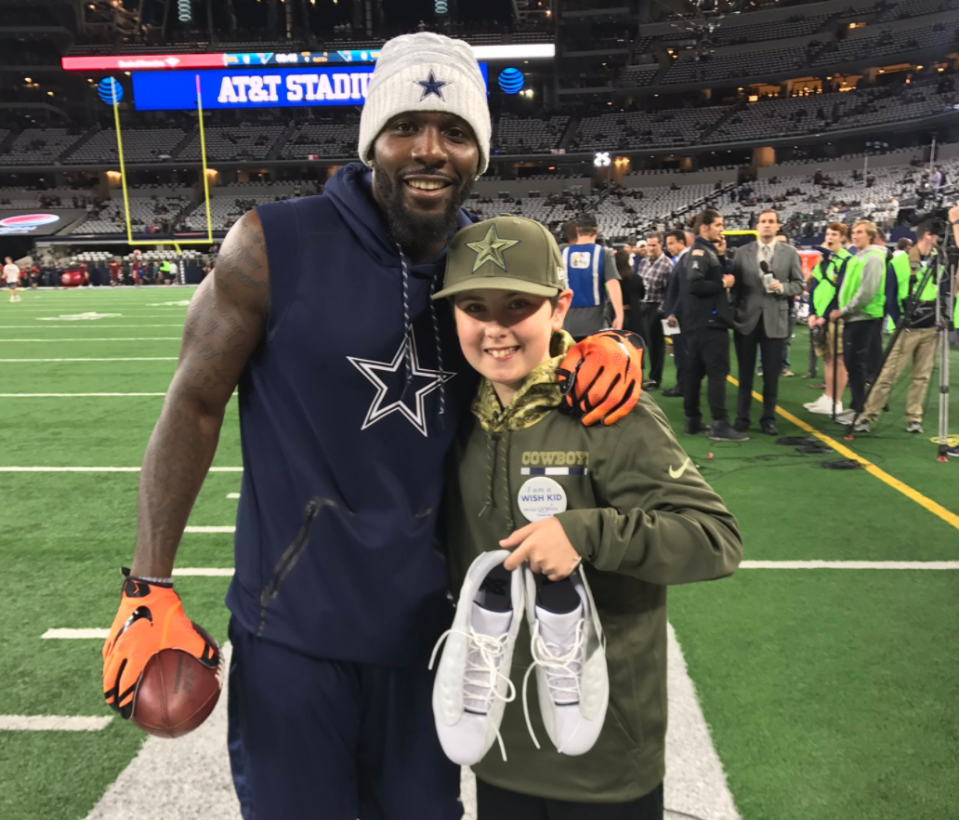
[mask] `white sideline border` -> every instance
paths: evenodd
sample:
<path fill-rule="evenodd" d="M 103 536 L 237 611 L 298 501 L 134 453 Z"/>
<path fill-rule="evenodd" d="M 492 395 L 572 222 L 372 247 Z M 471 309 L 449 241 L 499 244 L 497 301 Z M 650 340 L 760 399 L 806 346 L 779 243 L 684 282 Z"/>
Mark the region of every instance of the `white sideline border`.
<path fill-rule="evenodd" d="M 75 362 L 111 362 L 134 361 L 177 361 L 179 357 L 73 357 L 69 358 L 6 358 L 0 359 L 0 363 L 52 363 Z"/>
<path fill-rule="evenodd" d="M 36 716 L 14 715 L 0 715 L 0 731 L 61 731 L 82 732 L 101 731 L 113 720 L 112 716 L 81 717 L 73 716 Z"/>
<path fill-rule="evenodd" d="M 50 339 L 52 338 L 36 339 L 26 339 L 22 338 L 0 339 L 3 343 L 51 343 L 74 342 L 119 342 L 142 341 L 182 341 L 182 337 L 177 336 L 173 337 L 116 337 L 66 338 Z"/>
<path fill-rule="evenodd" d="M 804 570 L 832 569 L 839 570 L 889 570 L 912 571 L 959 571 L 959 561 L 931 561 L 927 562 L 913 561 L 839 561 L 835 562 L 815 561 L 755 561 L 751 562 L 743 561 L 738 569 Z M 174 568 L 173 575 L 204 577 L 232 575 L 234 570 L 230 568 Z M 235 532 L 235 527 L 188 527 L 187 532 L 192 530 L 198 533 L 225 532 Z"/>
<path fill-rule="evenodd" d="M 0 466 L 0 473 L 69 473 L 73 472 L 80 473 L 137 473 L 141 471 L 141 467 L 88 467 L 78 466 L 70 467 L 34 466 L 30 467 L 12 466 Z M 209 468 L 209 472 L 228 473 L 243 472 L 243 467 L 220 467 L 214 466 Z"/>
<path fill-rule="evenodd" d="M 137 322 L 132 325 L 108 325 L 97 322 L 94 325 L 83 326 L 98 330 L 103 329 L 115 329 L 134 330 L 147 327 L 154 328 L 183 328 L 183 323 L 143 324 Z M 82 327 L 64 325 L 46 326 L 38 326 L 30 324 L 5 324 L 1 330 L 10 330 L 12 329 L 21 330 L 25 329 L 34 331 L 56 329 L 68 330 L 72 332 L 83 329 Z M 1 336 L 0 341 L 5 341 Z M 132 321 L 135 317 L 130 317 Z"/>
<path fill-rule="evenodd" d="M 48 640 L 67 640 L 106 639 L 109 635 L 109 629 L 103 628 L 51 628 L 41 635 L 41 639 Z"/>

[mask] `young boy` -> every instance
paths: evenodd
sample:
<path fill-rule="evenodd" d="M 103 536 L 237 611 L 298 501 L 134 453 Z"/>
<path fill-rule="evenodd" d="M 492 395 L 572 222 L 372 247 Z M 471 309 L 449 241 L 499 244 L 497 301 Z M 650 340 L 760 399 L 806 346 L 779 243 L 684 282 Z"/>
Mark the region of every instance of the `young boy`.
<path fill-rule="evenodd" d="M 679 446 L 661 410 L 645 395 L 628 416 L 607 429 L 586 428 L 558 411 L 562 397 L 555 370 L 572 340 L 561 328 L 572 298 L 556 242 L 538 222 L 505 215 L 460 230 L 449 250 L 444 287 L 434 298 L 451 298 L 463 355 L 484 379 L 452 451 L 448 530 L 449 558 L 453 590 L 460 589 L 474 560 L 502 547 L 513 551 L 497 569 L 524 572 L 529 618 L 562 598 L 563 579 L 585 577 L 593 594 L 575 598 L 578 623 L 568 643 L 536 626 L 537 660 L 551 671 L 569 679 L 548 694 L 557 707 L 587 691 L 588 680 L 568 680 L 590 662 L 582 653 L 584 623 L 597 616 L 606 639 L 609 702 L 593 747 L 561 754 L 544 738 L 557 736 L 555 713 L 544 723 L 549 707 L 529 692 L 531 726 L 543 748 L 534 747 L 520 702 L 507 704 L 499 727 L 509 762 L 494 748 L 476 766 L 479 820 L 659 820 L 663 814 L 664 745 L 666 729 L 666 586 L 730 576 L 741 560 L 742 546 L 737 523 Z M 524 674 L 534 659 L 525 622 L 518 636 L 491 636 L 472 623 L 465 632 L 461 702 L 481 704 L 484 679 L 496 686 L 496 670 L 509 675 L 498 648 L 510 643 L 512 692 L 522 693 Z M 525 607 L 515 606 L 517 585 L 511 583 L 514 605 L 492 615 L 515 629 Z M 491 570 L 467 605 L 479 606 L 496 591 Z M 441 664 L 436 691 L 452 689 Z M 489 676 L 476 675 L 476 661 L 492 665 Z"/>

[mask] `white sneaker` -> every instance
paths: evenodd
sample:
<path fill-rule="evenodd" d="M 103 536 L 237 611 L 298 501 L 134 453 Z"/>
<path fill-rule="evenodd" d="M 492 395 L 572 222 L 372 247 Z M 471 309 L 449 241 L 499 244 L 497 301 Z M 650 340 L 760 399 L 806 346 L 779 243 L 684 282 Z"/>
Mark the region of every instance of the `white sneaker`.
<path fill-rule="evenodd" d="M 603 727 L 609 699 L 609 683 L 602 629 L 584 572 L 580 565 L 568 579 L 553 583 L 525 568 L 527 616 L 531 629 L 533 663 L 524 676 L 523 699 L 528 729 L 536 747 L 540 747 L 529 718 L 527 691 L 529 675 L 535 669 L 540 710 L 548 735 L 560 753 L 573 756 L 584 754 L 593 747 Z"/>
<path fill-rule="evenodd" d="M 515 641 L 521 624 L 524 605 L 523 573 L 506 571 L 501 565 L 510 554 L 509 550 L 498 550 L 480 555 L 471 565 L 461 591 L 453 625 L 437 642 L 430 661 L 431 670 L 441 645 L 446 643 L 435 677 L 432 702 L 437 732 L 443 749 L 449 759 L 460 766 L 477 764 L 497 740 L 505 761 L 506 755 L 499 729 L 506 703 L 515 700 L 515 688 L 509 678 Z"/>
<path fill-rule="evenodd" d="M 818 414 L 831 415 L 833 407 L 832 399 L 823 394 L 816 401 L 804 404 L 805 409 L 810 412 Z M 843 406 L 841 402 L 836 402 L 836 413 L 843 413 Z"/>

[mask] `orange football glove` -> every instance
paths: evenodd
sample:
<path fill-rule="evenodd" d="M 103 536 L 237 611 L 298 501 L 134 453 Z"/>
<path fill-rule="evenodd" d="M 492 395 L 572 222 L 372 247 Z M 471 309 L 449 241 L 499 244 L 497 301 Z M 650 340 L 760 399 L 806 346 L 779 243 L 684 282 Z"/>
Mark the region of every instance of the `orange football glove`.
<path fill-rule="evenodd" d="M 564 394 L 563 411 L 582 417 L 583 425 L 590 426 L 600 421 L 608 426 L 622 418 L 633 408 L 641 393 L 643 343 L 641 337 L 628 331 L 606 330 L 586 338 L 570 349 L 556 373 Z"/>
<path fill-rule="evenodd" d="M 170 585 L 152 583 L 129 577 L 129 569 L 123 568 L 123 573 L 126 577 L 123 585 L 120 606 L 102 650 L 103 665 L 103 690 L 106 703 L 125 719 L 131 718 L 136 688 L 146 664 L 153 655 L 165 649 L 180 649 L 193 655 L 204 665 L 214 669 L 219 665 L 221 656 L 217 643 L 200 627 L 193 623 L 185 616 L 180 598 Z"/>

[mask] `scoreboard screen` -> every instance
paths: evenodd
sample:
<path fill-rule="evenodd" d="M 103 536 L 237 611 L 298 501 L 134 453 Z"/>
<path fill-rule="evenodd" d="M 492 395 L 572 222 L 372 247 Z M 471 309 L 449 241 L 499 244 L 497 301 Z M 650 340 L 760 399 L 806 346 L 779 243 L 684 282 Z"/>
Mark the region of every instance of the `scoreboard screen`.
<path fill-rule="evenodd" d="M 134 106 L 139 111 L 173 110 L 193 110 L 197 108 L 197 84 L 199 80 L 203 109 L 341 106 L 364 104 L 374 65 L 340 65 L 319 67 L 261 69 L 243 68 L 224 70 L 137 72 L 132 73 Z M 488 87 L 487 63 L 480 63 L 480 68 Z"/>

